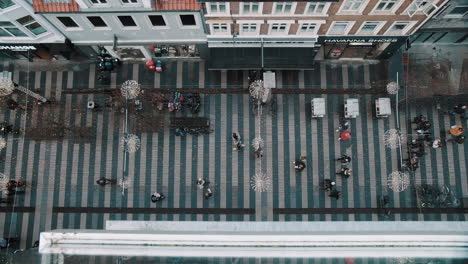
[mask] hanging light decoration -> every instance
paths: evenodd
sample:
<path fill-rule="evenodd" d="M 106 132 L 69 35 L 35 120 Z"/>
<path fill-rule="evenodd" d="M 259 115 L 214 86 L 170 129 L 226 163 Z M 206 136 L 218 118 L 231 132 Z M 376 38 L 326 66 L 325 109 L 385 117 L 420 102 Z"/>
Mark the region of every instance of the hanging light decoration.
<path fill-rule="evenodd" d="M 140 147 L 141 143 L 139 137 L 133 134 L 126 134 L 122 137 L 121 142 L 121 144 L 124 149 L 125 152 L 131 153 L 135 153 Z"/>
<path fill-rule="evenodd" d="M 0 138 L 0 151 L 4 149 L 6 146 L 6 142 L 4 138 Z"/>
<path fill-rule="evenodd" d="M 265 192 L 271 189 L 271 178 L 266 175 L 266 174 L 262 172 L 258 172 L 252 177 L 251 181 L 251 185 L 252 189 L 256 192 Z"/>
<path fill-rule="evenodd" d="M 137 98 L 141 91 L 141 87 L 139 83 L 137 81 L 133 80 L 128 80 L 124 82 L 121 87 L 121 92 L 123 96 L 127 99 L 131 100 Z"/>
<path fill-rule="evenodd" d="M 410 181 L 408 173 L 397 171 L 395 171 L 388 175 L 387 181 L 388 187 L 394 191 L 395 192 L 401 192 L 408 188 L 409 184 L 410 186 Z"/>
<path fill-rule="evenodd" d="M 384 143 L 388 148 L 395 149 L 399 147 L 405 142 L 406 142 L 406 137 L 400 133 L 400 131 L 396 129 L 390 129 L 384 133 Z"/>
<path fill-rule="evenodd" d="M 5 96 L 11 94 L 15 88 L 15 86 L 13 82 L 10 78 L 2 77 L 0 79 L 0 96 Z"/>
<path fill-rule="evenodd" d="M 386 87 L 388 94 L 396 94 L 399 89 L 399 87 L 397 83 L 395 82 L 391 82 L 389 83 L 388 83 Z"/>
<path fill-rule="evenodd" d="M 264 88 L 263 81 L 259 80 L 256 80 L 250 84 L 249 89 L 250 95 L 254 98 L 258 100 L 261 100 L 262 97 L 264 92 Z"/>

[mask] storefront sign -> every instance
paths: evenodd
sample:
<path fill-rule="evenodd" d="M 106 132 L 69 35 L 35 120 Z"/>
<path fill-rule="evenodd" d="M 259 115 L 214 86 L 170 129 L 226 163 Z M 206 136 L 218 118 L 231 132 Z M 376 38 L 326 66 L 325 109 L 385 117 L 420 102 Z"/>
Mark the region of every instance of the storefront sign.
<path fill-rule="evenodd" d="M 367 39 L 354 38 L 352 39 L 325 39 L 324 38 L 323 43 L 387 43 L 396 42 L 399 40 L 396 38 L 385 38 L 375 39 L 371 38 Z"/>
<path fill-rule="evenodd" d="M 4 45 L 0 46 L 0 50 L 5 50 L 20 51 L 35 50 L 37 49 L 33 46 L 2 46 Z"/>

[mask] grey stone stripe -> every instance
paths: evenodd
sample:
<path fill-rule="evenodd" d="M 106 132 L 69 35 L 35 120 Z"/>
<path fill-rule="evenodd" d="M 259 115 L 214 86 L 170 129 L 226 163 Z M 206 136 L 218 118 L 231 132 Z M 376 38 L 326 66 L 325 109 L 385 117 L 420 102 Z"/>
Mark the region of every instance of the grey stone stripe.
<path fill-rule="evenodd" d="M 117 139 L 113 139 L 119 141 L 119 145 L 118 146 L 113 152 L 117 151 L 117 176 L 118 180 L 123 178 L 124 170 L 123 161 L 124 163 L 124 153 L 123 148 L 120 144 L 120 139 L 123 137 L 124 133 L 123 126 L 124 128 L 124 119 L 123 117 L 119 117 L 118 119 L 117 126 L 113 129 L 117 129 L 119 131 Z M 117 194 L 112 193 L 111 195 L 112 199 L 116 199 L 120 201 L 120 205 L 122 205 L 125 198 L 120 194 L 121 193 Z M 133 184 L 133 180 L 130 176 L 128 179 L 129 180 L 129 184 Z M 117 219 L 121 219 L 121 215 L 117 215 L 116 217 Z M 127 195 L 128 195 L 129 188 L 126 189 Z M 122 190 L 119 186 L 118 191 Z M 131 129 L 129 129 L 129 130 L 131 134 Z M 128 170 L 128 166 L 126 169 Z M 118 199 L 117 197 L 118 194 Z"/>
<path fill-rule="evenodd" d="M 71 175 L 67 175 L 67 176 L 71 177 L 71 186 L 77 186 L 77 183 L 78 177 L 82 177 L 82 175 L 78 175 L 79 153 L 81 147 L 77 144 L 76 143 L 73 149 L 73 161 L 71 167 L 72 165 Z M 76 195 L 78 191 L 78 190 L 71 188 L 70 193 L 66 194 L 70 196 L 70 202 L 71 206 L 80 206 L 80 201 L 76 201 Z M 75 226 L 75 218 L 70 216 L 69 221 L 70 219 L 69 224 L 71 226 Z"/>
<path fill-rule="evenodd" d="M 192 179 L 193 175 L 193 174 L 197 173 L 192 171 L 192 161 L 193 157 L 196 157 L 193 152 L 193 138 L 193 136 L 186 137 L 186 146 L 184 150 L 182 150 L 186 153 L 185 160 L 182 162 L 185 162 L 185 187 L 184 185 L 182 191 L 185 191 L 184 197 L 185 201 L 184 205 L 186 209 L 187 208 L 192 208 L 191 203 L 194 191 L 196 187 L 195 184 Z M 191 220 L 190 216 L 186 216 L 184 220 Z"/>
<path fill-rule="evenodd" d="M 249 147 L 246 142 L 248 142 L 248 138 L 246 138 L 246 134 L 241 134 L 241 139 L 245 145 L 245 149 L 239 152 L 232 150 L 232 161 L 231 186 L 232 192 L 230 197 L 226 199 L 231 199 L 232 207 L 235 208 L 240 208 L 239 201 L 239 180 L 238 176 L 239 170 L 239 162 L 243 157 L 245 155 L 249 156 Z M 232 114 L 231 118 L 232 126 L 232 132 L 240 133 L 238 124 L 239 120 L 238 107 L 239 107 L 237 103 L 239 95 L 232 95 Z M 227 132 L 227 138 L 230 137 L 231 130 Z M 227 148 L 234 147 L 232 144 L 227 144 Z"/>
<path fill-rule="evenodd" d="M 161 80 L 161 74 L 157 72 L 154 72 L 154 77 L 155 75 L 154 82 L 154 87 L 157 88 L 161 88 L 161 84 L 160 86 Z"/>
<path fill-rule="evenodd" d="M 45 92 L 44 95 L 46 98 L 50 98 L 51 94 L 52 75 L 52 73 L 51 71 L 47 71 L 46 74 L 46 78 L 45 87 L 41 87 L 41 88 L 45 88 Z"/>
<path fill-rule="evenodd" d="M 203 171 L 204 169 L 204 159 L 206 158 L 204 155 L 204 145 L 205 143 L 204 136 L 200 136 L 198 139 L 198 147 L 197 152 L 198 150 L 197 167 L 197 177 L 206 178 L 210 175 L 204 175 Z M 199 63 L 199 88 L 205 88 L 205 62 L 203 61 Z M 197 187 L 197 193 L 196 197 L 197 201 L 197 208 L 203 208 L 203 191 Z M 204 104 L 209 104 L 209 99 L 207 95 L 201 95 Z M 203 221 L 203 215 L 196 215 L 197 221 Z M 205 113 L 204 107 L 201 107 L 201 114 L 206 117 L 208 113 Z"/>
<path fill-rule="evenodd" d="M 370 73 L 369 64 L 367 63 L 363 65 L 364 71 L 364 87 L 367 89 L 371 88 L 370 75 Z"/>
<path fill-rule="evenodd" d="M 273 143 L 272 134 L 272 114 L 270 111 L 266 111 L 266 115 L 265 120 L 266 120 L 264 130 L 266 146 L 264 153 L 264 161 L 263 166 L 266 173 L 270 178 L 273 181 L 274 176 L 273 173 L 273 144 L 277 143 Z M 272 185 L 266 194 L 266 209 L 267 215 L 265 216 L 267 221 L 273 221 L 273 201 L 274 197 L 273 188 L 274 181 Z"/>
<path fill-rule="evenodd" d="M 284 140 L 284 135 L 283 114 L 285 106 L 283 100 L 285 95 L 276 95 L 278 107 L 277 108 L 277 132 L 278 140 L 277 144 L 278 148 L 278 159 L 277 163 L 278 169 L 278 183 L 272 183 L 278 185 L 278 193 L 276 194 L 278 201 L 279 208 L 285 206 L 286 193 L 285 186 L 285 178 L 284 169 L 292 164 L 285 164 L 284 150 L 284 146 L 286 143 Z M 277 72 L 276 74 L 277 88 L 283 88 L 283 77 L 282 72 Z M 285 216 L 279 215 L 279 221 L 285 221 Z"/>
<path fill-rule="evenodd" d="M 366 122 L 367 117 L 364 113 L 360 113 L 359 117 L 356 120 L 356 130 L 357 134 L 353 136 L 355 140 L 355 143 L 357 147 L 357 157 L 354 158 L 358 160 L 357 161 L 358 167 L 356 171 L 358 171 L 358 175 L 355 174 L 348 179 L 352 179 L 353 182 L 357 177 L 358 182 L 358 186 L 364 186 L 365 184 L 366 176 L 364 172 L 364 159 L 364 155 L 363 148 L 366 143 L 364 140 L 365 139 L 362 128 L 363 123 Z M 360 190 L 358 194 L 360 207 L 365 207 L 367 195 L 364 188 L 360 188 Z M 368 102 L 364 99 L 360 97 L 360 104 L 368 104 L 368 108 L 370 108 Z M 353 189 L 349 191 L 357 191 L 351 186 L 355 185 L 353 184 L 349 186 Z M 368 74 L 364 76 L 368 78 Z"/>
<path fill-rule="evenodd" d="M 250 208 L 250 190 L 251 192 L 250 183 L 250 158 L 252 154 L 252 149 L 250 146 L 252 140 L 249 135 L 250 127 L 249 123 L 250 113 L 250 99 L 248 95 L 242 95 L 243 99 L 243 125 L 243 131 L 240 131 L 241 135 L 245 135 L 244 138 L 246 146 L 247 155 L 243 155 L 244 161 L 244 165 L 243 170 L 244 168 L 243 179 L 243 186 L 239 186 L 239 188 L 243 188 L 244 192 L 244 204 L 238 207 Z M 248 71 L 243 71 L 243 86 L 248 88 Z M 250 221 L 250 216 L 244 214 L 244 221 Z"/>
<path fill-rule="evenodd" d="M 169 156 L 170 150 L 169 139 L 170 133 L 167 127 L 164 129 L 164 133 L 163 162 L 163 167 L 162 169 L 163 175 L 158 175 L 158 177 L 162 177 L 162 184 L 164 187 L 168 186 L 169 165 Z M 163 193 L 167 193 L 167 197 L 169 195 L 174 195 L 168 193 L 168 189 L 165 189 L 161 190 L 154 190 Z M 163 215 L 161 220 L 167 220 L 167 215 Z M 173 200 L 173 197 L 169 198 Z"/>
<path fill-rule="evenodd" d="M 221 142 L 220 147 L 221 154 L 220 163 L 220 181 L 218 191 L 215 195 L 218 195 L 220 199 L 220 208 L 226 208 L 227 203 L 227 199 L 233 199 L 226 197 L 228 185 L 227 170 L 227 165 L 226 167 L 227 159 L 227 147 L 231 148 L 231 145 L 227 146 L 226 141 L 228 132 L 225 128 L 227 127 L 227 122 L 232 122 L 231 116 L 229 117 L 226 116 L 227 104 L 227 95 L 223 94 L 225 95 L 221 95 L 221 110 L 220 108 L 221 116 L 221 134 L 220 138 Z M 226 221 L 226 215 L 220 215 L 220 221 Z M 222 71 L 222 77 L 224 74 L 224 79 L 227 79 L 227 75 L 226 71 Z M 227 86 L 226 82 L 222 83 L 221 88 L 225 89 Z M 229 185 L 233 184 L 229 179 Z M 228 187 L 232 190 L 232 186 Z M 232 163 L 232 160 L 229 161 Z"/>
<path fill-rule="evenodd" d="M 392 148 L 391 153 L 391 158 L 392 162 L 391 167 L 391 171 L 398 171 L 399 169 L 399 164 L 400 162 L 397 155 L 397 150 Z M 400 201 L 400 197 L 399 193 L 393 192 L 392 193 L 393 197 L 395 206 L 397 208 L 401 207 Z M 389 118 L 389 129 L 397 128 L 396 127 L 396 125 L 395 118 Z M 395 214 L 395 220 L 398 221 L 400 220 L 400 216 L 399 214 Z M 380 135 L 383 135 L 381 136 L 382 138 L 385 131 L 386 130 L 382 130 Z M 383 142 L 381 146 L 385 148 L 385 144 Z M 388 174 L 386 173 L 385 172 L 384 176 Z M 385 183 L 387 182 L 386 180 Z"/>
<path fill-rule="evenodd" d="M 207 164 L 212 164 L 213 166 L 212 167 L 209 171 L 209 175 L 210 183 L 214 188 L 214 192 L 218 190 L 219 190 L 220 183 L 216 182 L 215 167 L 216 161 L 215 148 L 216 142 L 215 133 L 212 133 L 208 135 L 210 144 L 209 153 L 209 163 Z M 215 121 L 216 112 L 220 110 L 215 108 L 215 98 L 210 98 L 210 105 L 211 103 L 209 115 L 210 120 Z M 214 203 L 215 199 L 209 199 L 208 202 L 208 207 L 212 208 L 213 206 L 214 208 Z M 209 221 L 214 221 L 214 215 L 209 215 L 208 217 Z M 220 195 L 218 194 L 213 194 L 216 195 Z"/>
<path fill-rule="evenodd" d="M 182 80 L 183 74 L 183 61 L 179 60 L 177 60 L 176 65 L 177 69 L 176 86 L 178 88 L 182 88 L 183 86 L 183 82 L 182 84 L 183 78 Z"/>
<path fill-rule="evenodd" d="M 306 127 L 307 127 L 306 123 L 311 121 L 306 119 L 307 115 L 306 112 L 310 108 L 306 107 L 308 104 L 306 101 L 306 95 L 299 95 L 299 124 L 296 125 L 300 130 L 300 135 L 301 139 L 300 150 L 297 152 L 307 157 L 307 166 L 311 166 L 310 161 L 311 163 L 311 157 L 308 156 L 307 151 L 307 134 Z M 307 207 L 309 206 L 308 202 L 307 189 L 308 184 L 309 176 L 306 169 L 301 175 L 301 186 L 298 186 L 298 188 L 301 188 L 301 201 L 302 207 Z M 304 214 L 302 217 L 302 221 L 308 221 L 308 215 Z"/>
<path fill-rule="evenodd" d="M 169 186 L 169 188 L 172 188 L 173 194 L 171 194 L 171 198 L 173 199 L 173 207 L 175 208 L 179 208 L 180 198 L 181 193 L 180 192 L 180 179 L 181 175 L 180 171 L 181 167 L 181 163 L 185 161 L 181 161 L 181 137 L 177 136 L 175 137 L 174 152 L 175 152 L 174 159 L 174 177 L 173 186 Z M 179 215 L 174 215 L 173 217 L 173 221 L 179 221 Z"/>
<path fill-rule="evenodd" d="M 201 61 L 200 63 L 199 61 L 199 88 L 205 88 L 205 61 Z"/>
<path fill-rule="evenodd" d="M 302 89 L 306 88 L 305 87 L 304 80 L 305 71 L 303 70 L 299 70 L 298 75 L 298 79 L 299 87 L 297 88 Z"/>
<path fill-rule="evenodd" d="M 227 88 L 227 70 L 221 70 L 221 84 L 220 82 L 221 87 L 219 88 L 225 88 L 223 89 Z"/>
<path fill-rule="evenodd" d="M 371 120 L 367 122 L 367 128 L 368 152 L 368 156 L 365 158 L 369 159 L 369 166 L 370 188 L 370 197 L 377 197 L 377 180 L 376 178 L 378 174 L 376 170 L 375 163 L 380 161 L 375 160 L 374 139 L 374 134 L 373 130 L 374 122 Z M 376 199 L 371 199 L 371 207 L 377 207 L 377 203 Z M 378 221 L 378 216 L 376 215 L 372 215 L 372 221 Z M 372 97 L 366 97 L 366 100 L 372 100 Z M 371 102 L 371 106 L 373 106 L 373 102 Z M 368 111 L 373 109 L 368 108 Z M 402 129 L 401 131 L 406 131 Z"/>
<path fill-rule="evenodd" d="M 57 74 L 56 85 L 55 94 L 55 98 L 56 100 L 60 100 L 61 96 L 61 92 L 63 87 L 62 88 L 63 74 L 65 72 L 61 71 L 58 71 Z"/>
<path fill-rule="evenodd" d="M 151 188 L 151 192 L 155 192 L 157 188 L 157 181 L 158 177 L 163 177 L 157 173 L 158 149 L 159 144 L 158 135 L 157 133 L 151 133 L 147 135 L 149 136 L 147 137 L 152 137 L 152 148 L 151 153 L 152 151 L 151 170 L 151 179 L 150 184 Z M 155 221 L 156 219 L 156 215 L 151 215 L 149 220 Z M 150 199 L 150 195 L 146 198 Z"/>
<path fill-rule="evenodd" d="M 348 65 L 344 64 L 342 66 L 342 73 L 343 85 L 343 89 L 347 89 L 349 88 L 349 84 Z"/>

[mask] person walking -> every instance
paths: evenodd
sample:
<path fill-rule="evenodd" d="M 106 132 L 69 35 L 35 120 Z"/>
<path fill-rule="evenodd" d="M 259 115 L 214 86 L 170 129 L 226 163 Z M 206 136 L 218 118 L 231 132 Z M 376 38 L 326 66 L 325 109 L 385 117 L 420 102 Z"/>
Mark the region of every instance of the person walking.
<path fill-rule="evenodd" d="M 301 156 L 301 157 L 294 162 L 293 162 L 295 170 L 299 172 L 303 170 L 306 166 L 305 162 L 303 161 L 307 159 L 303 156 Z"/>
<path fill-rule="evenodd" d="M 334 198 L 336 198 L 337 201 L 340 197 L 341 193 L 340 191 L 339 193 L 339 191 L 335 189 L 331 191 L 328 196 Z"/>
<path fill-rule="evenodd" d="M 332 191 L 330 190 L 336 186 L 336 182 L 335 182 L 330 179 L 325 179 L 323 183 L 323 184 L 322 188 L 326 190 L 327 191 Z"/>
<path fill-rule="evenodd" d="M 209 181 L 207 180 L 202 179 L 204 178 L 198 178 L 197 183 L 198 187 L 201 189 L 202 189 L 207 185 L 209 184 Z"/>
<path fill-rule="evenodd" d="M 414 118 L 412 123 L 418 124 L 418 125 L 423 122 L 427 120 L 427 118 L 425 116 L 421 115 L 418 116 Z"/>
<path fill-rule="evenodd" d="M 114 179 L 108 179 L 104 177 L 102 177 L 96 181 L 97 184 L 101 186 L 104 186 L 108 184 L 112 184 L 116 183 L 116 180 Z"/>
<path fill-rule="evenodd" d="M 418 123 L 418 125 L 416 129 L 417 130 L 421 130 L 426 131 L 430 129 L 432 125 L 429 121 L 425 120 L 427 121 L 425 121 Z"/>
<path fill-rule="evenodd" d="M 460 125 L 452 125 L 449 131 L 449 133 L 453 136 L 459 136 L 464 133 L 464 128 Z"/>
<path fill-rule="evenodd" d="M 339 161 L 344 164 L 351 162 L 351 157 L 350 157 L 345 154 L 343 154 L 342 157 L 341 157 L 335 160 Z"/>
<path fill-rule="evenodd" d="M 350 122 L 347 120 L 342 120 L 338 127 L 338 129 L 336 129 L 336 132 L 345 131 L 343 130 L 348 130 L 350 126 Z"/>
<path fill-rule="evenodd" d="M 165 197 L 162 193 L 156 192 L 154 192 L 151 197 L 151 201 L 154 203 L 155 203 L 164 199 L 165 199 Z"/>
<path fill-rule="evenodd" d="M 464 143 L 465 137 L 464 135 L 461 135 L 457 136 L 454 140 L 455 142 L 459 144 L 463 144 Z"/>
<path fill-rule="evenodd" d="M 437 148 L 441 148 L 442 147 L 442 143 L 440 139 L 435 139 L 432 143 L 432 148 L 437 149 Z"/>
<path fill-rule="evenodd" d="M 352 172 L 352 170 L 346 167 L 343 168 L 338 172 L 336 174 L 340 175 L 346 178 L 349 178 L 347 177 L 351 176 Z"/>
<path fill-rule="evenodd" d="M 459 115 L 463 118 L 465 118 L 465 115 L 467 106 L 464 104 L 458 104 L 454 106 L 453 109 L 448 111 L 449 114 L 454 116 L 458 114 Z"/>
<path fill-rule="evenodd" d="M 206 188 L 205 193 L 204 191 L 204 195 L 205 199 L 209 199 L 213 194 L 212 190 L 210 188 Z"/>

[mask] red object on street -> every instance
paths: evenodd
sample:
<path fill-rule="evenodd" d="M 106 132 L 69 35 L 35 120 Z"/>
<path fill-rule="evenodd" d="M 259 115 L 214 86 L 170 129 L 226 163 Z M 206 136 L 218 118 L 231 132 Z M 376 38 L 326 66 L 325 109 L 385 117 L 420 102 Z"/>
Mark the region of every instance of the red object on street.
<path fill-rule="evenodd" d="M 346 264 L 354 264 L 354 263 L 353 259 L 349 258 L 345 258 L 345 260 Z"/>
<path fill-rule="evenodd" d="M 149 69 L 155 71 L 153 70 L 157 70 L 156 69 L 155 65 L 151 65 L 150 64 Z"/>
<path fill-rule="evenodd" d="M 349 140 L 351 137 L 351 132 L 347 130 L 346 130 L 342 132 L 340 136 L 340 139 L 343 140 Z"/>
<path fill-rule="evenodd" d="M 155 65 L 154 61 L 153 60 L 149 60 L 146 62 L 146 66 L 150 68 L 150 67 Z"/>

